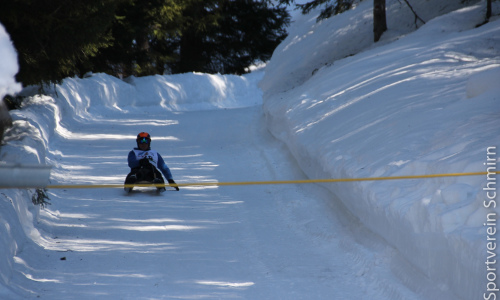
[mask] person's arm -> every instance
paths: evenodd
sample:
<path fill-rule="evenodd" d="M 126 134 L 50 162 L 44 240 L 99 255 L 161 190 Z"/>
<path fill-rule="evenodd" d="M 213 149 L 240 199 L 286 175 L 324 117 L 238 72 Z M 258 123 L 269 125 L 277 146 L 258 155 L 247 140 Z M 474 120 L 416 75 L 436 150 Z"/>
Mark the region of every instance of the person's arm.
<path fill-rule="evenodd" d="M 128 164 L 131 169 L 134 168 L 139 167 L 140 164 L 134 152 L 135 151 L 130 151 L 128 155 Z"/>
<path fill-rule="evenodd" d="M 158 155 L 158 160 L 157 164 L 158 168 L 163 174 L 167 180 L 172 180 L 173 178 L 173 177 L 170 170 L 163 159 L 159 153 Z"/>
<path fill-rule="evenodd" d="M 178 186 L 173 179 L 173 177 L 170 170 L 164 161 L 160 154 L 158 154 L 158 164 L 157 162 L 158 167 L 163 174 L 164 175 L 171 186 L 175 187 L 176 190 L 179 191 L 179 187 Z"/>

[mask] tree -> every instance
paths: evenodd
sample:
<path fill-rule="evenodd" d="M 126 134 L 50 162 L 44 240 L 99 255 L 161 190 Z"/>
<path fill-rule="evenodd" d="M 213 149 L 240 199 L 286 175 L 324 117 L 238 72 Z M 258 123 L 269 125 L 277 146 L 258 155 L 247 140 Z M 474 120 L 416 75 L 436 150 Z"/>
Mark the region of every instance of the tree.
<path fill-rule="evenodd" d="M 325 19 L 348 10 L 352 7 L 354 0 L 313 0 L 303 4 L 297 4 L 296 6 L 301 9 L 303 14 L 307 14 L 313 9 L 321 5 L 325 5 L 325 7 L 320 13 L 317 20 Z M 373 18 L 373 22 L 374 40 L 376 42 L 380 39 L 383 33 L 387 30 L 386 15 L 385 0 L 374 0 Z M 296 1 L 292 0 L 279 0 L 279 4 L 283 4 L 290 5 Z"/>
<path fill-rule="evenodd" d="M 382 35 L 387 29 L 386 17 L 386 13 L 385 0 L 374 0 L 373 5 L 374 6 L 373 11 L 373 24 L 374 38 L 374 42 L 376 42 L 380 39 Z"/>
<path fill-rule="evenodd" d="M 6 28 L 18 53 L 20 69 L 16 80 L 26 85 L 59 82 L 66 77 L 81 76 L 90 71 L 107 73 L 120 77 L 195 71 L 207 72 L 240 73 L 254 61 L 269 59 L 274 49 L 286 35 L 285 28 L 290 20 L 286 9 L 272 7 L 270 0 L 74 0 L 12 0 L 0 2 L 0 21 Z"/>
<path fill-rule="evenodd" d="M 269 1 L 231 0 L 127 0 L 117 11 L 118 18 L 112 26 L 114 45 L 100 50 L 99 55 L 93 60 L 94 70 L 125 77 L 131 75 L 138 76 L 168 73 L 182 73 L 194 71 L 212 73 L 243 73 L 245 68 L 255 61 L 269 59 L 274 49 L 286 36 L 285 26 L 289 24 L 289 16 L 285 8 L 272 7 Z"/>
<path fill-rule="evenodd" d="M 206 67 L 210 62 L 210 56 L 208 53 L 211 47 L 216 47 L 213 44 L 213 34 L 220 30 L 219 21 L 222 19 L 221 8 L 225 1 L 215 0 L 188 0 L 183 8 L 180 34 L 177 49 L 180 58 L 172 64 L 172 69 L 173 73 L 183 73 L 193 71 L 204 72 Z"/>
<path fill-rule="evenodd" d="M 290 19 L 287 9 L 270 6 L 264 1 L 229 1 L 222 9 L 223 18 L 219 21 L 221 32 L 213 35 L 213 43 L 218 46 L 210 56 L 215 58 L 209 68 L 211 72 L 231 73 L 242 74 L 248 66 L 257 60 L 266 61 L 270 59 L 274 50 L 283 40 L 287 35 L 285 27 L 289 25 Z"/>
<path fill-rule="evenodd" d="M 16 0 L 16 1 L 0 1 L 0 21 L 5 27 L 10 36 L 17 51 L 20 70 L 16 76 L 16 80 L 26 86 L 27 85 L 61 81 L 65 77 L 77 75 L 86 70 L 89 59 L 97 54 L 98 50 L 109 46 L 112 42 L 110 27 L 114 19 L 114 13 L 117 6 L 122 0 L 76 0 L 72 1 L 60 0 Z"/>
<path fill-rule="evenodd" d="M 100 51 L 100 55 L 94 60 L 96 70 L 122 76 L 133 75 L 137 76 L 168 73 L 202 72 L 211 73 L 243 73 L 245 68 L 257 60 L 268 60 L 275 48 L 286 36 L 285 28 L 289 23 L 289 15 L 285 8 L 272 6 L 269 1 L 226 0 L 129 0 L 118 11 L 119 18 L 113 26 L 114 45 Z"/>
<path fill-rule="evenodd" d="M 173 73 L 179 73 L 193 71 L 212 73 L 234 73 L 239 74 L 244 73 L 245 68 L 257 60 L 265 61 L 269 59 L 277 45 L 287 36 L 285 28 L 289 23 L 289 15 L 284 7 L 273 7 L 266 1 L 234 0 L 224 0 L 200 1 L 194 0 L 184 10 L 184 25 L 181 32 L 179 47 L 179 60 L 172 65 Z"/>
<path fill-rule="evenodd" d="M 487 0 L 487 5 L 486 18 L 486 22 L 489 22 L 489 20 L 492 14 L 492 0 Z"/>
<path fill-rule="evenodd" d="M 175 47 L 174 45 L 180 31 L 182 1 L 176 0 L 128 0 L 120 4 L 116 12 L 117 16 L 112 25 L 113 44 L 109 47 L 100 49 L 99 53 L 92 60 L 92 70 L 98 72 L 105 72 L 120 77 L 126 77 L 131 75 L 142 76 L 163 73 L 169 62 L 176 59 Z"/>
<path fill-rule="evenodd" d="M 323 5 L 326 7 L 321 10 L 320 14 L 317 19 L 317 21 L 328 18 L 334 15 L 339 14 L 348 10 L 353 6 L 354 0 L 313 0 L 307 2 L 303 4 L 296 4 L 296 7 L 301 10 L 302 14 L 308 14 L 311 10 L 316 8 L 319 6 Z M 294 0 L 278 0 L 279 5 L 290 5 L 296 2 Z"/>
<path fill-rule="evenodd" d="M 476 25 L 476 27 L 479 27 L 488 23 L 491 17 L 492 13 L 492 0 L 487 0 L 486 3 L 486 13 L 484 21 Z"/>

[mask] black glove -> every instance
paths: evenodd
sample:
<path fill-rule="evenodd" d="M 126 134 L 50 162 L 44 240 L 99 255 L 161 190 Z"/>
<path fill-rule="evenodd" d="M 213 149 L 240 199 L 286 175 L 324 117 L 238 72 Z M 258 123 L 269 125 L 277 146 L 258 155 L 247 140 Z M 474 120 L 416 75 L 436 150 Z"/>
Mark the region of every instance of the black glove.
<path fill-rule="evenodd" d="M 179 191 L 179 187 L 178 186 L 173 179 L 167 179 L 169 183 L 171 186 L 174 185 L 173 187 L 178 191 Z"/>
<path fill-rule="evenodd" d="M 144 158 L 140 160 L 139 161 L 140 166 L 148 166 L 150 163 L 148 159 L 149 158 Z"/>

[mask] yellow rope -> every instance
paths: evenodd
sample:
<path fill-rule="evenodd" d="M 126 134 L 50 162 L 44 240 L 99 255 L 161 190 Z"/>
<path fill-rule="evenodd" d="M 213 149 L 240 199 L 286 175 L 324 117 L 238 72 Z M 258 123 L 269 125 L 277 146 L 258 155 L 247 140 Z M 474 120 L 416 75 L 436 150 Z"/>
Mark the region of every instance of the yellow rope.
<path fill-rule="evenodd" d="M 345 182 L 366 181 L 397 180 L 420 179 L 446 177 L 473 176 L 493 174 L 500 174 L 500 171 L 492 172 L 482 172 L 447 173 L 439 174 L 415 175 L 396 176 L 378 177 L 352 178 L 312 179 L 298 180 L 268 181 L 254 181 L 232 182 L 206 182 L 184 183 L 179 183 L 170 185 L 168 184 L 125 184 L 83 184 L 79 185 L 75 184 L 67 185 L 48 185 L 47 189 L 77 189 L 100 188 L 113 188 L 136 187 L 155 187 L 176 186 L 180 187 L 195 186 L 227 186 L 250 185 L 266 185 L 289 184 L 321 183 Z M 12 188 L 10 187 L 0 187 L 0 189 L 7 188 Z"/>

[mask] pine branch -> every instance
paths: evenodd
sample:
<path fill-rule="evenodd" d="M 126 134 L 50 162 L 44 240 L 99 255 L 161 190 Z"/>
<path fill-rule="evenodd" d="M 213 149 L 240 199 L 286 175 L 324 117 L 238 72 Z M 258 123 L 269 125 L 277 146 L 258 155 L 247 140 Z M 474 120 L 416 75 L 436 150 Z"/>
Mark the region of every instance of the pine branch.
<path fill-rule="evenodd" d="M 417 20 L 420 20 L 423 24 L 427 23 L 421 18 L 420 18 L 408 1 L 409 0 L 404 0 L 405 2 L 413 13 L 415 17 L 415 26 L 418 28 Z"/>
<path fill-rule="evenodd" d="M 32 203 L 35 205 L 39 205 L 43 208 L 41 209 L 45 208 L 46 205 L 50 205 L 51 203 L 45 200 L 50 200 L 46 192 L 47 190 L 44 188 L 37 188 L 35 192 L 32 196 Z"/>

